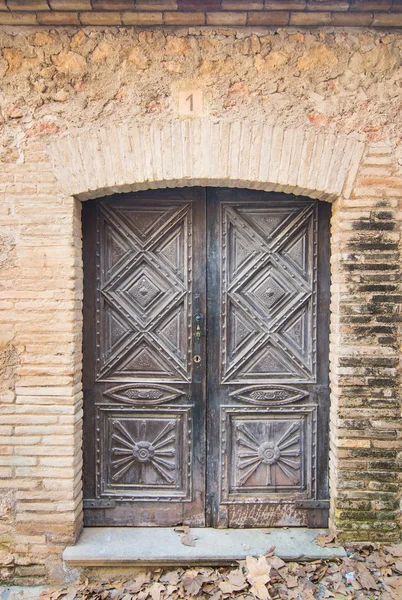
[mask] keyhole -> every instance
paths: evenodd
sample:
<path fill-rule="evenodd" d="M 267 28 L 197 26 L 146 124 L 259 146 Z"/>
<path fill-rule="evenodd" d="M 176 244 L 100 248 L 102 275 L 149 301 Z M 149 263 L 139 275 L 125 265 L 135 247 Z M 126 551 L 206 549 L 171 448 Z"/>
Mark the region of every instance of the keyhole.
<path fill-rule="evenodd" d="M 193 358 L 193 361 L 196 363 L 200 363 L 201 361 L 201 357 L 199 355 L 195 355 Z"/>

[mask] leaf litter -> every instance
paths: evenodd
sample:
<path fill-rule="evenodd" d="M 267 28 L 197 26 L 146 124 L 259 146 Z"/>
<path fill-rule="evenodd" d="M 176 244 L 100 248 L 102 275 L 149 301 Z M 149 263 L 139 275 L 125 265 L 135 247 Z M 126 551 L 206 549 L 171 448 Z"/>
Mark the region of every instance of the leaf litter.
<path fill-rule="evenodd" d="M 347 549 L 347 557 L 342 559 L 320 560 L 308 562 L 285 562 L 274 554 L 275 548 L 271 547 L 265 554 L 259 557 L 249 556 L 236 567 L 209 568 L 205 567 L 153 569 L 141 571 L 131 578 L 111 579 L 107 581 L 90 581 L 86 578 L 63 587 L 45 589 L 38 600 L 196 600 L 225 600 L 233 597 L 239 600 L 388 600 L 402 600 L 402 544 L 390 546 L 369 544 Z M 331 546 L 334 542 L 332 536 L 318 537 L 319 545 Z M 188 530 L 180 530 L 179 534 L 190 535 Z"/>

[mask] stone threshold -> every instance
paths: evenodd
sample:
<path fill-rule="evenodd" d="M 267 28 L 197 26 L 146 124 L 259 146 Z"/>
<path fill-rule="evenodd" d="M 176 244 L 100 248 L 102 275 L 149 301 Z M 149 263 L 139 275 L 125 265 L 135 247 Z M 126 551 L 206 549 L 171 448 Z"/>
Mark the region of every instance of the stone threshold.
<path fill-rule="evenodd" d="M 180 541 L 183 534 L 175 532 L 173 528 L 135 527 L 93 527 L 84 529 L 76 544 L 64 550 L 63 559 L 68 566 L 132 566 L 153 565 L 157 566 L 172 565 L 180 566 L 195 565 L 229 565 L 243 559 L 248 555 L 259 556 L 265 553 L 270 547 L 275 546 L 275 554 L 286 561 L 307 561 L 323 559 L 341 558 L 347 556 L 343 547 L 320 547 L 313 539 L 325 530 L 301 528 L 275 528 L 268 534 L 262 529 L 229 529 L 191 528 L 190 534 L 196 538 L 194 547 L 185 545 Z"/>

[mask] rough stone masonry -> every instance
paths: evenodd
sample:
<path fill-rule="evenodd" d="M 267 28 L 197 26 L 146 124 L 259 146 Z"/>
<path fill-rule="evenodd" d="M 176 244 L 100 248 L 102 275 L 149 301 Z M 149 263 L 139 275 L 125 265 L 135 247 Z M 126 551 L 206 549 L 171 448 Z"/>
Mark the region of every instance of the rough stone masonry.
<path fill-rule="evenodd" d="M 208 168 L 191 177 L 185 151 L 177 154 L 162 131 L 177 131 L 190 149 L 198 144 L 199 121 L 217 130 L 220 150 L 215 183 L 299 193 L 332 201 L 331 394 L 331 524 L 342 541 L 396 541 L 400 539 L 402 434 L 400 364 L 402 168 L 401 121 L 402 35 L 398 30 L 241 27 L 123 28 L 110 26 L 62 27 L 32 25 L 0 28 L 0 322 L 1 423 L 0 429 L 0 580 L 17 583 L 60 582 L 71 576 L 62 568 L 61 551 L 75 540 L 82 526 L 81 459 L 81 334 L 82 328 L 81 199 L 114 192 L 168 185 L 205 184 L 209 181 Z M 114 160 L 110 136 L 115 134 L 120 154 L 134 162 L 136 138 L 132 131 L 153 142 L 142 172 L 131 177 L 127 165 L 123 174 L 108 167 Z M 180 91 L 202 90 L 203 102 L 195 121 L 180 114 Z M 271 153 L 260 138 L 258 152 L 254 136 L 265 129 L 272 133 Z M 233 167 L 229 148 L 235 143 L 246 149 Z M 156 173 L 162 160 L 170 175 Z M 327 183 L 339 174 L 339 185 Z M 332 165 L 332 172 L 324 176 L 327 165 Z"/>

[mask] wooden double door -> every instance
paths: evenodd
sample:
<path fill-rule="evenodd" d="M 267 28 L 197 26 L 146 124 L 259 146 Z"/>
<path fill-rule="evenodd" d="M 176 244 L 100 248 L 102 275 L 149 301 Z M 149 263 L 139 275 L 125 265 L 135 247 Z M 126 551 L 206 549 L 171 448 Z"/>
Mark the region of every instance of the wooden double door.
<path fill-rule="evenodd" d="M 126 194 L 84 204 L 84 504 L 86 525 L 212 526 L 217 527 L 326 526 L 328 507 L 328 418 L 329 224 L 329 206 L 322 202 L 287 195 L 235 189 L 185 188 Z"/>

